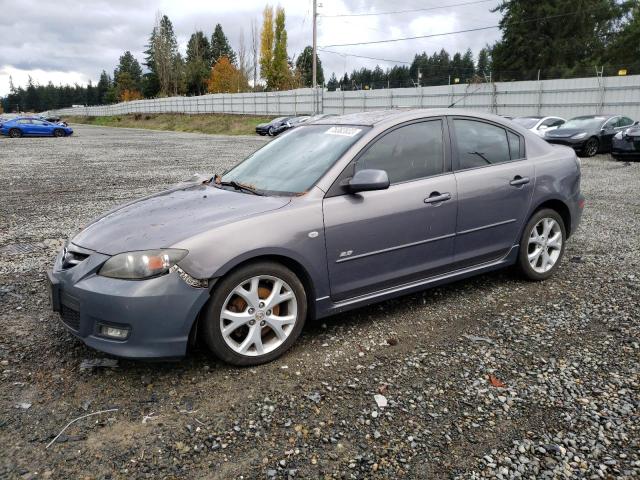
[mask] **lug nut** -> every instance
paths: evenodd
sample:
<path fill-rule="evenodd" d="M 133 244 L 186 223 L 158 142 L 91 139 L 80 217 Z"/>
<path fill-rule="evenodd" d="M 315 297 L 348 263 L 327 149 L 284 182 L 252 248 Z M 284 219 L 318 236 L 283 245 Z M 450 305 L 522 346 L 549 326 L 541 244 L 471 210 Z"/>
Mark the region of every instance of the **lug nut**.
<path fill-rule="evenodd" d="M 261 321 L 260 323 L 260 327 L 261 325 L 262 327 L 266 325 L 266 322 L 265 321 Z"/>
<path fill-rule="evenodd" d="M 253 308 L 249 308 L 248 311 L 249 314 L 253 314 L 255 311 L 255 309 Z"/>
<path fill-rule="evenodd" d="M 253 326 L 255 324 L 255 320 L 250 320 L 249 324 Z"/>
<path fill-rule="evenodd" d="M 267 310 L 266 313 L 267 316 L 271 315 L 272 311 L 271 310 Z"/>
<path fill-rule="evenodd" d="M 264 302 L 259 302 L 259 308 L 263 308 L 265 306 Z"/>

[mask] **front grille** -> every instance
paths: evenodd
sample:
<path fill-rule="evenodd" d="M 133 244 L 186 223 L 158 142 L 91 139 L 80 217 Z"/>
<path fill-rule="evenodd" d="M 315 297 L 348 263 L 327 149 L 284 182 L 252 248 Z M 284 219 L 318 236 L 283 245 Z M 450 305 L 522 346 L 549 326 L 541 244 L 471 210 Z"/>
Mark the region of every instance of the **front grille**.
<path fill-rule="evenodd" d="M 62 260 L 62 269 L 69 269 L 77 265 L 89 257 L 89 255 L 75 251 L 70 250 L 66 248 Z"/>
<path fill-rule="evenodd" d="M 63 323 L 74 330 L 78 332 L 80 325 L 80 315 L 79 311 L 73 309 L 63 304 L 61 306 L 60 315 Z"/>

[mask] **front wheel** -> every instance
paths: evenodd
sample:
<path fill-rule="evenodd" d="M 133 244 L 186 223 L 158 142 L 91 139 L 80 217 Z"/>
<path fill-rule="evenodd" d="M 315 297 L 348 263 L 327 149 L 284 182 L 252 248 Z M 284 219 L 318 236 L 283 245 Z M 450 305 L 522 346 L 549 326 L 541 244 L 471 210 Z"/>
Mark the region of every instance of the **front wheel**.
<path fill-rule="evenodd" d="M 584 147 L 584 156 L 588 157 L 592 157 L 596 155 L 598 153 L 599 147 L 599 142 L 597 138 L 590 138 L 586 143 Z"/>
<path fill-rule="evenodd" d="M 53 134 L 54 134 L 55 137 L 64 137 L 65 135 L 65 134 L 64 130 L 60 129 L 56 129 Z"/>
<path fill-rule="evenodd" d="M 526 278 L 536 281 L 545 280 L 553 275 L 558 267 L 564 251 L 566 236 L 566 230 L 562 218 L 555 210 L 544 209 L 535 213 L 526 225 L 520 242 L 518 262 L 520 269 Z"/>
<path fill-rule="evenodd" d="M 9 136 L 12 138 L 18 138 L 22 137 L 22 133 L 20 129 L 14 128 L 9 131 Z"/>
<path fill-rule="evenodd" d="M 307 304 L 306 295 L 303 285 L 295 274 L 281 264 L 270 262 L 261 262 L 243 267 L 223 278 L 215 288 L 214 293 L 205 310 L 203 329 L 204 338 L 210 350 L 223 361 L 238 366 L 248 366 L 261 364 L 273 360 L 288 350 L 301 333 L 306 318 Z"/>

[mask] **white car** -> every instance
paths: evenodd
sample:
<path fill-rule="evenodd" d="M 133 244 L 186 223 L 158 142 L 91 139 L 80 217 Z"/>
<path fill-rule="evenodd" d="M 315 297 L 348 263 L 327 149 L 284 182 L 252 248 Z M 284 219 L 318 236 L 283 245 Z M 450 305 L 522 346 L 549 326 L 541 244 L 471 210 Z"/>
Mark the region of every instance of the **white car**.
<path fill-rule="evenodd" d="M 541 137 L 543 137 L 547 131 L 556 129 L 563 125 L 566 121 L 566 120 L 559 117 L 547 116 L 548 117 L 536 116 L 525 116 L 523 117 L 516 117 L 511 120 Z"/>

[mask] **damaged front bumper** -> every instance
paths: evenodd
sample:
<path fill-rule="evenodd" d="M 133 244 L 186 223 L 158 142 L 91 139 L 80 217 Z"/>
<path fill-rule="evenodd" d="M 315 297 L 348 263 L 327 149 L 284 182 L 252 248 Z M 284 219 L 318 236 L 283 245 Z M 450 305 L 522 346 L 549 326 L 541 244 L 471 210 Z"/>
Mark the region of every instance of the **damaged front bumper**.
<path fill-rule="evenodd" d="M 87 256 L 74 265 L 63 264 L 63 253 L 59 254 L 52 270 L 48 272 L 51 303 L 53 310 L 58 312 L 65 328 L 92 348 L 121 357 L 136 358 L 172 358 L 184 356 L 186 353 L 190 331 L 201 309 L 209 297 L 209 289 L 189 285 L 181 277 L 181 271 L 176 269 L 165 275 L 143 280 L 122 280 L 96 275 L 99 269 L 109 256 L 73 246 L 71 247 Z"/>

